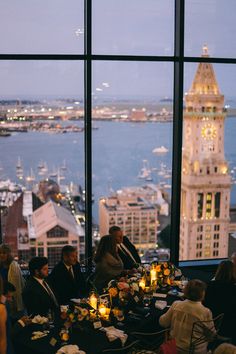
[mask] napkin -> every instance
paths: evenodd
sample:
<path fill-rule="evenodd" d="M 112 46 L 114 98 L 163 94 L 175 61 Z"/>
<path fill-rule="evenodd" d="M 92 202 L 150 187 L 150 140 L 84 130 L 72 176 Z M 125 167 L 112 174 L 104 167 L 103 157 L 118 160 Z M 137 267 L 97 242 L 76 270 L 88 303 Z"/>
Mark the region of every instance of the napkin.
<path fill-rule="evenodd" d="M 43 337 L 48 335 L 49 331 L 45 331 L 47 330 L 43 331 L 34 331 L 32 334 L 31 340 L 36 340 Z"/>
<path fill-rule="evenodd" d="M 43 316 L 37 315 L 32 319 L 32 323 L 41 324 L 48 323 L 48 318 Z"/>
<path fill-rule="evenodd" d="M 83 351 L 78 349 L 80 348 L 76 345 L 65 345 L 59 349 L 56 353 L 57 354 L 87 354 Z"/>
<path fill-rule="evenodd" d="M 167 306 L 167 302 L 166 301 L 158 300 L 155 302 L 155 308 L 162 310 Z"/>
<path fill-rule="evenodd" d="M 113 341 L 117 339 L 118 337 L 121 341 L 123 347 L 128 337 L 128 335 L 121 330 L 117 329 L 113 326 L 111 326 L 109 327 L 103 328 L 102 330 L 106 332 L 106 335 L 109 341 Z"/>

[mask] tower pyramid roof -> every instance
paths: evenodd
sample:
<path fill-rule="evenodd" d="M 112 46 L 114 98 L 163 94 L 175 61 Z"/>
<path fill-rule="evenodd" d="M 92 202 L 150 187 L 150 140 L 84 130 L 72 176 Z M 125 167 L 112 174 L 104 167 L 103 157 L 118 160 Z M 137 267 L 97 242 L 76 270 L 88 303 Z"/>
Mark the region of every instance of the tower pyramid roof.
<path fill-rule="evenodd" d="M 219 88 L 214 71 L 213 66 L 211 63 L 199 63 L 196 71 L 195 76 L 188 94 L 197 94 L 216 95 L 220 95 L 220 91 Z M 203 47 L 202 57 L 209 57 L 208 47 L 205 44 Z"/>

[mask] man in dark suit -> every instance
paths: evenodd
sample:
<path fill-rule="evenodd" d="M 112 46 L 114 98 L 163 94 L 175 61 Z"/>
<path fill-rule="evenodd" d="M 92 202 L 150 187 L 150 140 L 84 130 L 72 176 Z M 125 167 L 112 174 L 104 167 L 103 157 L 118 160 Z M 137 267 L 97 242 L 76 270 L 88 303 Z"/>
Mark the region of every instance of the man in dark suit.
<path fill-rule="evenodd" d="M 139 255 L 135 247 L 126 236 L 124 236 L 122 231 L 120 227 L 116 226 L 112 226 L 109 230 L 109 234 L 115 238 L 118 246 L 118 251 L 119 255 L 122 260 L 124 265 L 124 269 L 130 269 L 137 268 L 137 265 L 141 263 L 141 260 Z"/>
<path fill-rule="evenodd" d="M 48 273 L 48 261 L 46 257 L 35 257 L 30 260 L 29 265 L 30 276 L 26 283 L 25 287 L 22 294 L 24 303 L 26 307 L 28 314 L 46 316 L 50 310 L 55 314 L 59 311 L 59 305 L 56 297 L 52 289 L 46 280 Z"/>
<path fill-rule="evenodd" d="M 60 304 L 68 304 L 71 298 L 76 298 L 83 297 L 87 295 L 86 287 L 86 283 L 82 274 L 81 271 L 80 265 L 77 259 L 77 252 L 76 248 L 70 245 L 65 245 L 62 250 L 62 259 L 53 269 L 49 277 L 49 281 L 53 288 L 57 296 L 58 300 Z"/>

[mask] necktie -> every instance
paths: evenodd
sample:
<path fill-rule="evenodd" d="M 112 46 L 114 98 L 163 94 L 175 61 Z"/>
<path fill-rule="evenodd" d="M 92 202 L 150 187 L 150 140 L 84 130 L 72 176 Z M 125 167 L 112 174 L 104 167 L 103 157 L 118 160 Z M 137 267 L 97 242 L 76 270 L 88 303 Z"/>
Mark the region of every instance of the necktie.
<path fill-rule="evenodd" d="M 70 266 L 69 271 L 70 274 L 73 279 L 74 279 L 74 275 L 72 266 Z"/>
<path fill-rule="evenodd" d="M 135 263 L 137 262 L 135 260 L 131 253 L 130 251 L 129 253 L 129 251 L 121 242 L 120 247 L 123 253 L 127 256 Z"/>
<path fill-rule="evenodd" d="M 59 305 L 55 296 L 53 292 L 49 286 L 46 281 L 43 280 L 43 284 L 47 291 L 47 292 L 53 301 L 56 307 L 60 306 Z"/>

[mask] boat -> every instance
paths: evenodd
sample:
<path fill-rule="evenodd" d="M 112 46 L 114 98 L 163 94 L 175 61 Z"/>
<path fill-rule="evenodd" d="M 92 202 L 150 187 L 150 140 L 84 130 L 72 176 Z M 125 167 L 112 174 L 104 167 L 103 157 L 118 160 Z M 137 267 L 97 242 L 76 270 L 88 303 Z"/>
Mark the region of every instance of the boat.
<path fill-rule="evenodd" d="M 38 165 L 38 168 L 39 170 L 43 168 L 44 166 L 44 164 L 42 160 L 41 160 Z"/>
<path fill-rule="evenodd" d="M 140 173 L 138 174 L 138 178 L 142 179 L 146 179 L 147 181 L 147 177 L 148 179 L 151 175 L 151 168 L 150 170 L 148 160 L 143 160 L 143 167 L 141 169 Z"/>
<path fill-rule="evenodd" d="M 16 168 L 16 174 L 17 178 L 22 179 L 23 179 L 23 168 L 22 163 L 20 158 L 19 156 L 17 161 Z"/>
<path fill-rule="evenodd" d="M 153 181 L 153 179 L 151 175 L 148 176 L 144 179 L 149 182 Z"/>
<path fill-rule="evenodd" d="M 53 169 L 49 174 L 50 177 L 52 177 L 56 178 L 58 174 L 58 172 L 55 167 Z"/>
<path fill-rule="evenodd" d="M 48 171 L 47 165 L 45 161 L 42 166 L 42 168 L 41 166 L 38 172 L 39 175 L 45 175 Z"/>
<path fill-rule="evenodd" d="M 165 146 L 161 146 L 161 147 L 154 148 L 152 151 L 152 153 L 157 154 L 164 154 L 168 152 L 169 151 Z"/>
<path fill-rule="evenodd" d="M 10 132 L 1 130 L 0 133 L 0 137 L 7 137 L 11 136 L 11 133 Z"/>
<path fill-rule="evenodd" d="M 67 161 L 63 160 L 63 164 L 60 168 L 60 169 L 65 171 L 66 170 L 67 170 L 66 162 Z"/>
<path fill-rule="evenodd" d="M 30 173 L 27 177 L 26 175 L 26 180 L 27 182 L 31 182 L 35 181 L 35 175 L 32 168 L 30 169 Z"/>

